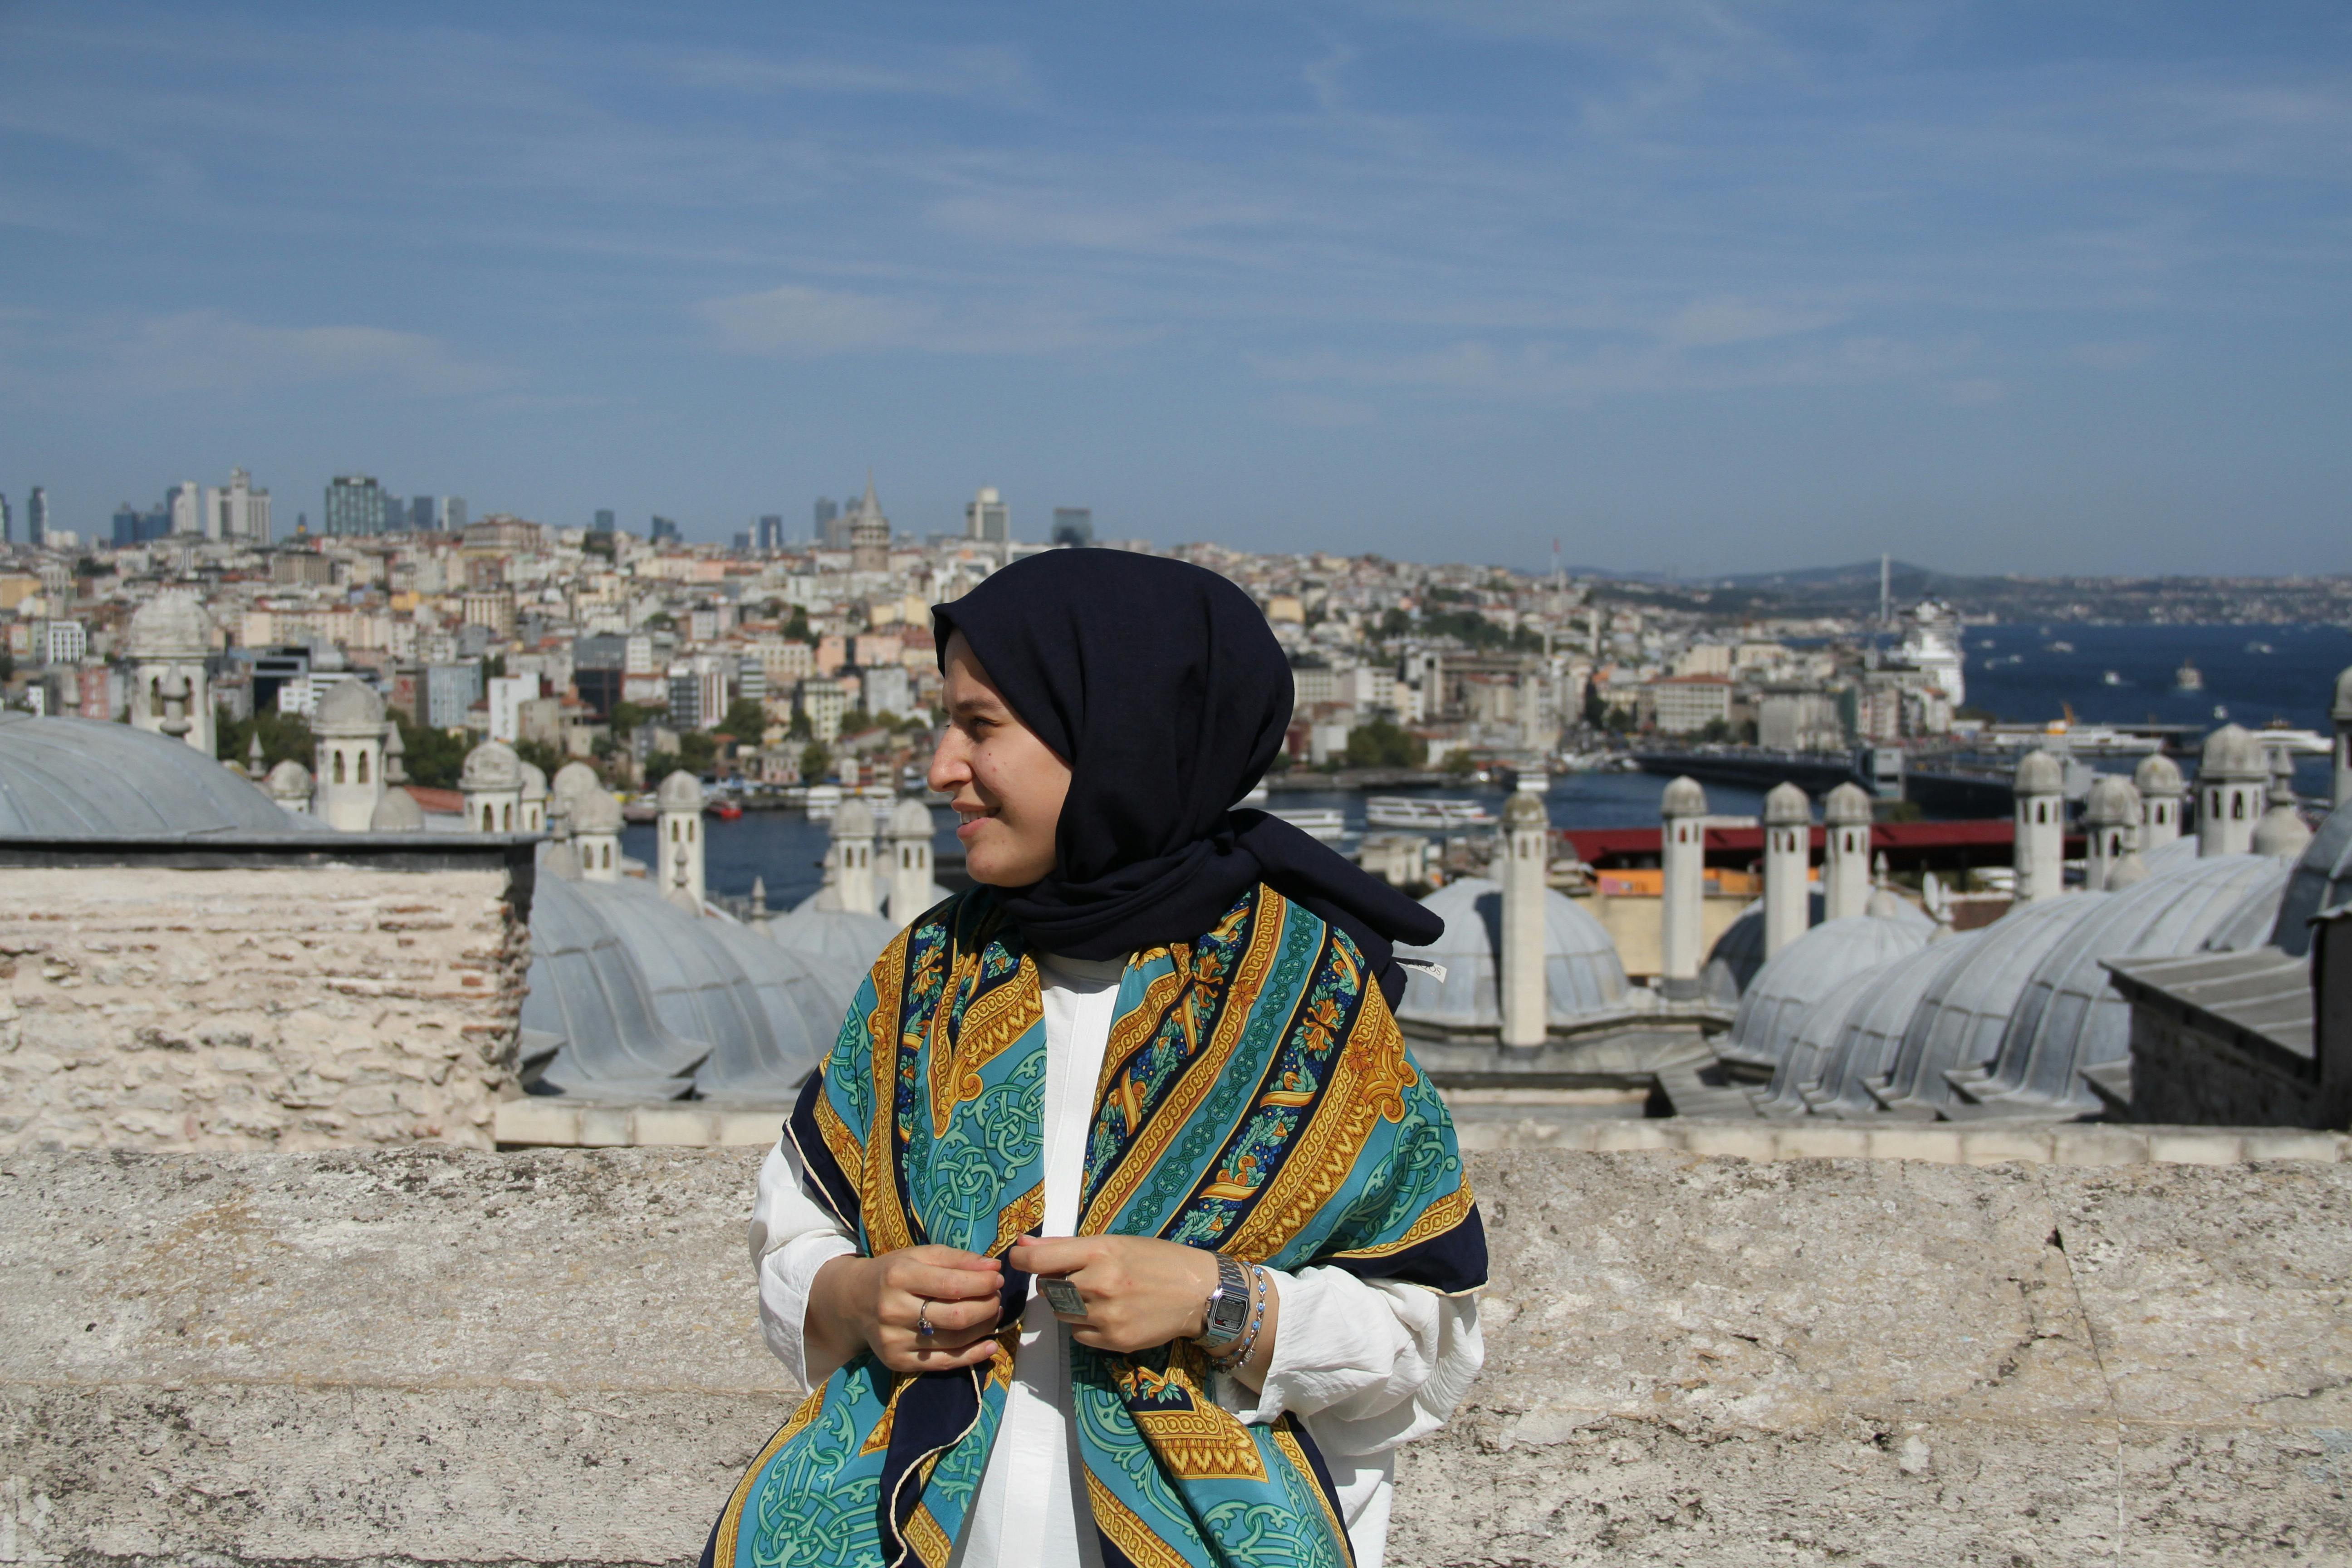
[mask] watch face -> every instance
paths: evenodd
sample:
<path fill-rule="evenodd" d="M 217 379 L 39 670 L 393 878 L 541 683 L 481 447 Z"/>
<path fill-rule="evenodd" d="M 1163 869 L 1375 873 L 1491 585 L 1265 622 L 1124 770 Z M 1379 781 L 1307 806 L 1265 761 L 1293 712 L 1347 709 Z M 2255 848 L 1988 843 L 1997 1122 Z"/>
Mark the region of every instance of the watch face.
<path fill-rule="evenodd" d="M 1051 1310 L 1058 1316 L 1084 1320 L 1087 1315 L 1082 1293 L 1075 1284 L 1065 1279 L 1050 1278 L 1038 1280 L 1041 1294 L 1045 1298 Z"/>
<path fill-rule="evenodd" d="M 1244 1293 L 1221 1296 L 1210 1310 L 1208 1327 L 1212 1336 L 1221 1340 L 1231 1340 L 1238 1337 L 1247 1321 L 1250 1305 L 1248 1294 Z"/>

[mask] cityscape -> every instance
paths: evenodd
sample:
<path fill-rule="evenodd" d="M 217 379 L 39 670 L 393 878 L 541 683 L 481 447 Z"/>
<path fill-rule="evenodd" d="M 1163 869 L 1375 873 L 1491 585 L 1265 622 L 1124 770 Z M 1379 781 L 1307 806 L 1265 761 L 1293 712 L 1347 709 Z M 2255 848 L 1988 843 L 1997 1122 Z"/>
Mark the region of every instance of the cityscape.
<path fill-rule="evenodd" d="M 509 1568 L 1496 1568 L 2341 1564 L 2352 1538 L 2352 556 L 2347 553 L 2352 29 L 2328 7 L 1495 0 L 1091 9 L 907 0 L 834 10 L 23 0 L 0 23 L 0 1564 Z"/>

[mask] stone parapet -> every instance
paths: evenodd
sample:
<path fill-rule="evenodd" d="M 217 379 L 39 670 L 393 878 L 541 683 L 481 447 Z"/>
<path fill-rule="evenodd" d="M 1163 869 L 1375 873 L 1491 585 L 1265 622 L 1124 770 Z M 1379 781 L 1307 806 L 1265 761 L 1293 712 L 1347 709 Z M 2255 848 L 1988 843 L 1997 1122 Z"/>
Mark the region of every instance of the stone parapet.
<path fill-rule="evenodd" d="M 214 865 L 116 859 L 80 850 L 80 864 L 7 864 L 0 882 L 0 1151 L 96 1147 L 167 1150 L 310 1149 L 429 1142 L 489 1148 L 498 1102 L 511 1088 L 529 946 L 526 912 L 506 850 L 493 843 L 471 853 L 336 862 L 297 847 L 284 864 Z"/>
<path fill-rule="evenodd" d="M 2352 1531 L 2352 1169 L 2339 1163 L 2055 1165 L 1739 1160 L 1668 1152 L 1473 1155 L 1495 1266 L 1482 1305 L 1488 1367 L 1447 1428 L 1402 1452 L 1390 1561 L 1398 1564 L 2017 1563 L 2301 1563 L 2339 1560 Z M 681 1563 L 691 1562 L 725 1493 L 796 1397 L 761 1342 L 744 1237 L 758 1152 L 616 1150 L 508 1154 L 414 1149 L 290 1155 L 18 1154 L 0 1160 L 0 1562 Z"/>

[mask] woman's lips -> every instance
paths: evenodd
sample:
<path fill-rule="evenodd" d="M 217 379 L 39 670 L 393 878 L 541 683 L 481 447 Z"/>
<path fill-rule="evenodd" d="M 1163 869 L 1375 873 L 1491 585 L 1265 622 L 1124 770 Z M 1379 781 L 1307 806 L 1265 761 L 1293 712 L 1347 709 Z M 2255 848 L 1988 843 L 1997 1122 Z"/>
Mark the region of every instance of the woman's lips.
<path fill-rule="evenodd" d="M 991 819 L 991 814 L 982 814 L 963 817 L 959 823 L 956 832 L 960 840 L 968 844 L 980 826 Z"/>

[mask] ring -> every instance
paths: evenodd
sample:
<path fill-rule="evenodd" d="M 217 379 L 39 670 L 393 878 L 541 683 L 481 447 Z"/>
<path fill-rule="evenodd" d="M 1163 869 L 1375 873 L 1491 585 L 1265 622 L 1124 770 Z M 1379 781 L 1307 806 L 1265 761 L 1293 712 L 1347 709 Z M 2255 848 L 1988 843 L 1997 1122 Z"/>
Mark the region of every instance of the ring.
<path fill-rule="evenodd" d="M 936 1329 L 928 1317 L 928 1301 L 919 1311 L 916 1326 L 916 1332 L 922 1337 L 932 1337 L 936 1332 Z"/>

